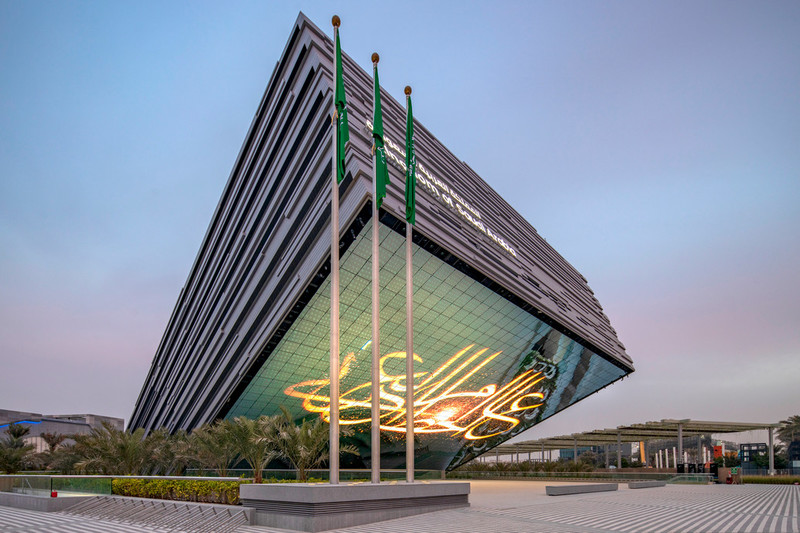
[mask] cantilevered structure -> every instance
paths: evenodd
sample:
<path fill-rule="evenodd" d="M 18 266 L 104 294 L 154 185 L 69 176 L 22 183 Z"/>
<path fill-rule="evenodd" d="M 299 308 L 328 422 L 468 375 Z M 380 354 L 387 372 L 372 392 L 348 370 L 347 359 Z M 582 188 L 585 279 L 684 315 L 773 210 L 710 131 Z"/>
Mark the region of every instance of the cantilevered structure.
<path fill-rule="evenodd" d="M 275 414 L 283 404 L 295 417 L 328 416 L 331 123 L 332 41 L 301 13 L 270 80 L 154 358 L 131 418 L 130 428 L 191 429 L 218 418 Z M 452 469 L 634 371 L 631 361 L 585 279 L 488 185 L 416 121 L 417 211 L 414 233 L 415 447 L 417 468 Z M 371 156 L 372 79 L 347 56 L 343 62 L 350 121 L 346 179 L 341 183 L 341 424 L 356 430 L 352 441 L 362 449 L 360 461 L 369 462 L 370 298 Z M 405 109 L 384 92 L 382 98 L 391 183 L 380 213 L 382 391 L 381 395 L 382 467 L 402 468 L 405 462 L 404 367 L 405 328 L 403 154 Z"/>

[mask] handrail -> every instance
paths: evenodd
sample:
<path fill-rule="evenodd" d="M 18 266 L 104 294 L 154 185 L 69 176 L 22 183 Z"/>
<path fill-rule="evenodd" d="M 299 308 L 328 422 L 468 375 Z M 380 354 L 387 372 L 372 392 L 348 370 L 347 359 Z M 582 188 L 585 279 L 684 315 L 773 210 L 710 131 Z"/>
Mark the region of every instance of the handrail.
<path fill-rule="evenodd" d="M 497 471 L 483 470 L 469 471 L 460 470 L 447 473 L 447 477 L 452 479 L 465 478 L 515 478 L 548 479 L 615 480 L 669 480 L 675 473 L 640 472 L 555 472 L 533 471 Z"/>

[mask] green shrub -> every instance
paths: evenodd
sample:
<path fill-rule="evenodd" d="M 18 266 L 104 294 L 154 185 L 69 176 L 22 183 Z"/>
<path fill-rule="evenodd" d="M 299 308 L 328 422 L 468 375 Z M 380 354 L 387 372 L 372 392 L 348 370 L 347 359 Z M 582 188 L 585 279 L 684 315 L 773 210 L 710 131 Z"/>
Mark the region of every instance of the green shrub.
<path fill-rule="evenodd" d="M 800 476 L 742 476 L 742 484 L 787 484 L 791 485 L 796 484 L 800 484 Z"/>
<path fill-rule="evenodd" d="M 112 483 L 112 494 L 123 496 L 209 503 L 215 503 L 235 505 L 239 503 L 239 486 L 247 481 L 188 480 L 179 479 L 114 479 Z"/>
<path fill-rule="evenodd" d="M 309 477 L 306 481 L 302 481 L 292 478 L 282 478 L 280 479 L 273 476 L 272 477 L 263 479 L 264 483 L 316 483 L 328 482 L 321 478 Z"/>

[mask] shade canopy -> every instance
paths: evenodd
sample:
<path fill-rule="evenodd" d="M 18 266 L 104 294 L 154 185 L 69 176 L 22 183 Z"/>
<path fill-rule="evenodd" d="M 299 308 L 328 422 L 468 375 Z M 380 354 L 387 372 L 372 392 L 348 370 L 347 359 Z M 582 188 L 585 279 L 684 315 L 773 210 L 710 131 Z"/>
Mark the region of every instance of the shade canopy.
<path fill-rule="evenodd" d="M 702 421 L 687 419 L 664 419 L 660 421 L 653 421 L 619 426 L 615 428 L 601 429 L 567 435 L 543 438 L 515 443 L 504 444 L 494 449 L 499 454 L 513 454 L 523 452 L 540 452 L 544 450 L 566 449 L 576 446 L 599 446 L 621 442 L 638 442 L 659 439 L 677 438 L 679 426 L 683 437 L 724 433 L 733 433 L 781 427 L 779 423 L 765 423 Z"/>

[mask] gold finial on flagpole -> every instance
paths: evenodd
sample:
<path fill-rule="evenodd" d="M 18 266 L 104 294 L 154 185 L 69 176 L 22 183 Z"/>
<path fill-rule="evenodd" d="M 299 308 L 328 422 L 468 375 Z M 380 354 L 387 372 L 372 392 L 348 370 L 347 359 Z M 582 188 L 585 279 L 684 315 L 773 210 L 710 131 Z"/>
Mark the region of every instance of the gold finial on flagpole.
<path fill-rule="evenodd" d="M 380 58 L 378 53 L 376 52 L 374 53 L 373 53 L 371 57 L 372 61 L 373 64 L 377 64 L 379 62 Z"/>
<path fill-rule="evenodd" d="M 332 23 L 333 27 L 337 28 L 340 26 L 341 22 L 341 21 L 338 15 L 334 15 L 332 18 Z"/>
<path fill-rule="evenodd" d="M 404 94 L 407 96 L 410 96 L 412 92 L 412 88 L 410 86 L 406 86 L 404 90 Z"/>

